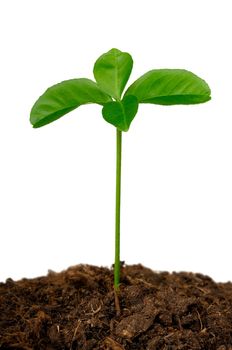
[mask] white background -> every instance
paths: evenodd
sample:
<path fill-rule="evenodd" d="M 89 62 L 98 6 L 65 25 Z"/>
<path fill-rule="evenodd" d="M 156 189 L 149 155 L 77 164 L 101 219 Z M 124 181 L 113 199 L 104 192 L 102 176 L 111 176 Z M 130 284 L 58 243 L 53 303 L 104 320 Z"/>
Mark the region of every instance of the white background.
<path fill-rule="evenodd" d="M 132 54 L 134 61 L 134 67 L 129 83 L 152 68 L 184 68 L 192 71 L 206 80 L 212 88 L 212 101 L 203 105 L 166 107 L 151 105 L 141 105 L 128 133 L 123 133 L 121 253 L 121 258 L 128 264 L 141 263 L 155 270 L 204 272 L 218 281 L 232 280 L 231 260 L 232 214 L 232 129 L 231 81 L 232 73 L 231 37 L 232 29 L 230 1 L 194 0 L 131 1 L 121 0 L 75 1 L 43 0 L 7 0 L 0 3 L 0 33 L 1 37 L 0 94 L 1 98 L 0 127 L 0 279 L 30 277 L 46 274 L 48 269 L 59 271 L 75 264 L 84 263 L 109 266 L 113 263 L 114 253 L 115 142 L 115 128 L 103 120 L 100 106 L 94 105 L 83 106 L 51 124 L 39 129 L 33 129 L 29 122 L 30 108 L 47 87 L 63 80 L 81 77 L 93 78 L 92 69 L 95 60 L 103 53 L 114 47 Z"/>

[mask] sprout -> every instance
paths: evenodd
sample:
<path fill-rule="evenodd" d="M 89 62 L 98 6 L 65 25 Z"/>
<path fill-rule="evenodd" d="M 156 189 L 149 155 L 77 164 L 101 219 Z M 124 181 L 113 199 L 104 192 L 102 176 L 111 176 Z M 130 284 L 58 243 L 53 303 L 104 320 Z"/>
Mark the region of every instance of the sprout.
<path fill-rule="evenodd" d="M 109 123 L 116 127 L 116 201 L 115 224 L 115 250 L 114 273 L 114 286 L 116 291 L 119 291 L 120 275 L 120 214 L 121 192 L 121 168 L 122 146 L 122 132 L 128 131 L 133 120 L 138 111 L 139 103 L 149 103 L 163 105 L 192 104 L 197 104 L 206 102 L 210 100 L 210 89 L 206 82 L 191 72 L 183 69 L 155 69 L 146 73 L 136 80 L 126 91 L 122 97 L 122 94 L 132 71 L 133 61 L 130 54 L 114 48 L 99 57 L 95 63 L 93 71 L 96 82 L 85 78 L 67 80 L 52 86 L 47 89 L 42 96 L 41 95 L 32 108 L 30 116 L 30 121 L 34 128 L 39 128 L 54 121 L 83 104 L 96 103 L 103 106 L 102 111 L 103 118 Z"/>

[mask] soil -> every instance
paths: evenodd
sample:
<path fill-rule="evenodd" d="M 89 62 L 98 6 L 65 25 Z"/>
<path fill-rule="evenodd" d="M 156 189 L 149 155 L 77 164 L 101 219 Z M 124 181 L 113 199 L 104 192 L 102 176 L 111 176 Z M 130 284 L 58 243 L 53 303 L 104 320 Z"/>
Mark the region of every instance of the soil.
<path fill-rule="evenodd" d="M 118 296 L 120 311 L 115 306 L 115 293 L 113 287 L 113 270 L 107 268 L 84 265 L 77 265 L 59 273 L 50 271 L 46 277 L 16 281 L 9 279 L 4 283 L 0 283 L 0 349 L 49 350 L 133 350 L 189 350 L 232 350 L 232 283 L 215 283 L 211 278 L 203 275 L 183 272 L 179 273 L 155 272 L 140 265 L 122 266 L 120 292 Z"/>

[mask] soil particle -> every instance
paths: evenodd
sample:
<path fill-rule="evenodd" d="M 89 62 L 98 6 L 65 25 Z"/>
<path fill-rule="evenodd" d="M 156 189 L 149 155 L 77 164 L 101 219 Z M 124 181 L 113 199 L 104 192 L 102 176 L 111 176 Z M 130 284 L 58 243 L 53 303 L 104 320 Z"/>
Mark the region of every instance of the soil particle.
<path fill-rule="evenodd" d="M 16 281 L 9 279 L 4 283 L 0 283 L 0 349 L 45 350 L 188 350 L 232 350 L 232 283 L 216 283 L 207 276 L 185 272 L 175 273 L 162 272 L 158 273 L 139 265 L 127 266 L 122 266 L 120 291 L 118 297 L 120 308 L 120 314 L 115 307 L 115 294 L 113 286 L 113 271 L 107 268 L 85 265 L 78 265 L 59 273 L 50 271 L 46 277 Z"/>

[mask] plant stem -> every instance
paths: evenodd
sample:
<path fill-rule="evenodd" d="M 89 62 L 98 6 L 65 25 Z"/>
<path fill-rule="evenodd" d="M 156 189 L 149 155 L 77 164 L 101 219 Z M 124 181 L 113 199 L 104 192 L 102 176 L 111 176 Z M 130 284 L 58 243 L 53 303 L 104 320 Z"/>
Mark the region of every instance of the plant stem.
<path fill-rule="evenodd" d="M 116 201 L 115 222 L 115 252 L 114 273 L 114 286 L 116 291 L 119 290 L 120 274 L 120 215 L 121 193 L 121 164 L 122 142 L 122 133 L 121 131 L 117 129 L 116 140 Z"/>

